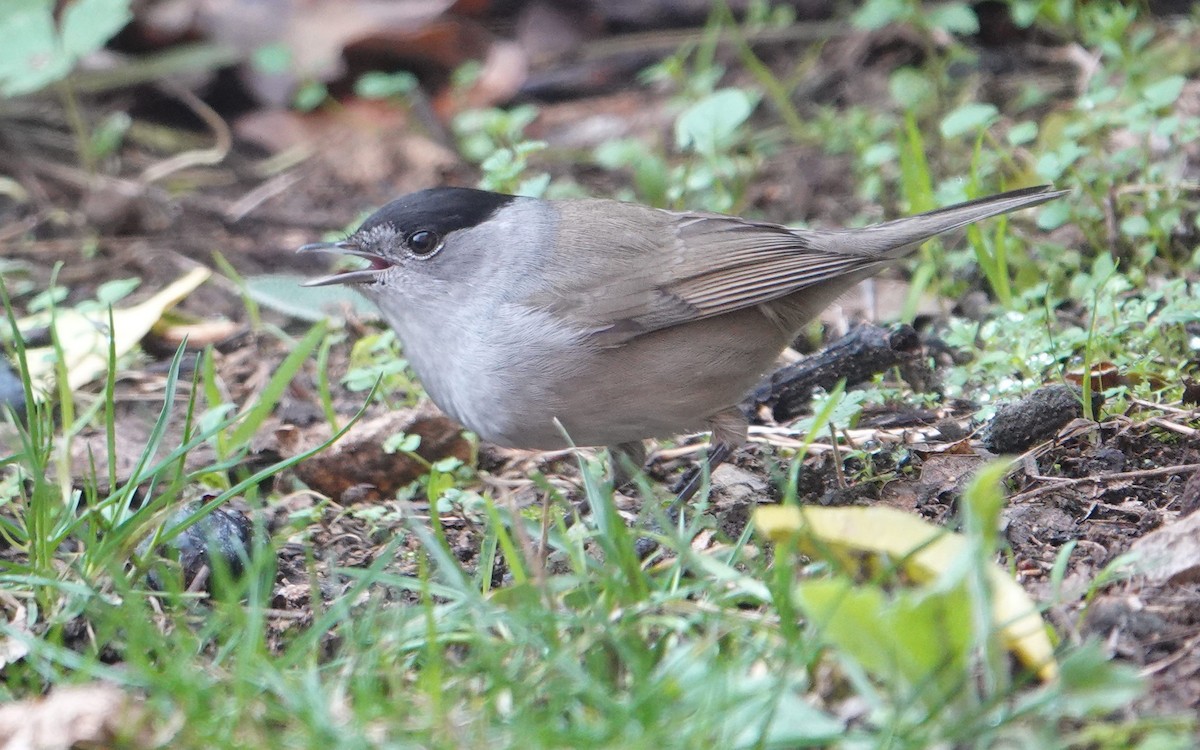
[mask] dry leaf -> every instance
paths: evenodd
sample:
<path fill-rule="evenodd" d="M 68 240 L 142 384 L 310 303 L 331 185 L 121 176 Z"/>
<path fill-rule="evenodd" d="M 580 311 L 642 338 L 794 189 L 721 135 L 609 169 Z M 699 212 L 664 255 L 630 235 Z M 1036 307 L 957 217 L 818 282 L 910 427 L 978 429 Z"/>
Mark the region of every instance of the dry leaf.
<path fill-rule="evenodd" d="M 1134 542 L 1129 551 L 1138 556 L 1138 571 L 1157 584 L 1165 582 L 1180 585 L 1193 583 L 1200 579 L 1200 513 L 1194 513 L 1152 532 Z"/>
<path fill-rule="evenodd" d="M 8 629 L 11 633 L 20 635 L 6 635 L 0 638 L 0 671 L 9 664 L 20 660 L 29 652 L 29 646 L 24 638 L 32 638 L 27 625 L 27 609 L 18 599 L 5 592 L 0 592 L 0 603 L 3 603 L 5 609 L 12 613 L 8 620 Z"/>
<path fill-rule="evenodd" d="M 960 557 L 967 552 L 967 541 L 963 536 L 927 522 L 911 514 L 885 507 L 848 507 L 814 508 L 776 505 L 761 507 L 755 511 L 754 521 L 760 531 L 775 542 L 799 536 L 801 551 L 831 550 L 850 559 L 860 559 L 864 555 L 885 556 L 903 563 L 905 572 L 919 583 L 931 581 L 952 568 Z M 1051 680 L 1058 674 L 1052 646 L 1037 608 L 1021 586 L 1005 572 L 996 566 L 990 566 L 987 572 L 993 587 L 992 616 L 1007 647 L 1015 653 L 1022 663 L 1035 670 L 1042 680 Z"/>
<path fill-rule="evenodd" d="M 87 684 L 57 687 L 45 696 L 0 706 L 0 750 L 66 750 L 77 747 L 111 747 L 117 744 L 115 740 L 136 737 L 144 727 L 142 710 L 130 696 L 114 685 L 106 683 Z"/>
<path fill-rule="evenodd" d="M 68 386 L 73 391 L 104 376 L 108 368 L 110 333 L 107 313 L 82 313 L 69 309 L 61 309 L 55 315 L 55 330 L 65 358 Z M 161 318 L 164 312 L 174 306 L 208 279 L 212 272 L 198 266 L 144 302 L 125 308 L 114 308 L 112 312 L 112 345 L 118 358 L 132 350 Z M 26 356 L 35 392 L 40 399 L 53 389 L 56 357 L 53 345 L 27 350 Z M 25 327 L 19 320 L 18 327 Z"/>
<path fill-rule="evenodd" d="M 471 448 L 459 425 L 427 403 L 411 409 L 397 409 L 358 423 L 333 446 L 295 466 L 296 475 L 311 488 L 345 504 L 361 501 L 372 501 L 393 496 L 401 488 L 428 472 L 428 464 L 451 456 L 466 461 L 470 460 Z M 401 433 L 419 437 L 418 459 L 403 452 L 385 452 L 384 443 L 391 437 Z M 286 444 L 307 447 L 328 437 L 328 426 L 322 423 L 314 428 L 302 443 L 287 435 Z"/>

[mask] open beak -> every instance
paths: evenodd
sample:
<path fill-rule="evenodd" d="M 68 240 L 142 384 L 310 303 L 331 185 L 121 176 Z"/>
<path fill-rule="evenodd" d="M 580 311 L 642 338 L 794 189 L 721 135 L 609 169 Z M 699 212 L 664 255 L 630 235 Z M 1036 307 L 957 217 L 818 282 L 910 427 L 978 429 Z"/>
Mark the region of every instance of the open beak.
<path fill-rule="evenodd" d="M 358 257 L 368 260 L 371 265 L 366 268 L 341 272 L 335 274 L 306 281 L 302 286 L 311 287 L 338 284 L 371 283 L 377 280 L 378 272 L 393 266 L 393 261 L 374 253 L 363 250 L 351 239 L 337 242 L 324 242 L 307 244 L 299 248 L 296 253 L 325 253 Z"/>

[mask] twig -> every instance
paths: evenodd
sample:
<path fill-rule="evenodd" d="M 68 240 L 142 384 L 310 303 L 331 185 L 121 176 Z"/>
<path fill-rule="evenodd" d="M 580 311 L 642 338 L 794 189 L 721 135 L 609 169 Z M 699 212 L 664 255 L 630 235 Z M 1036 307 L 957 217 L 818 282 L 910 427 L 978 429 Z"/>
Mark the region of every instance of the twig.
<path fill-rule="evenodd" d="M 1131 403 L 1147 409 L 1158 410 L 1183 416 L 1194 417 L 1200 416 L 1200 412 L 1195 409 L 1185 409 L 1170 405 L 1156 403 L 1142 399 L 1136 398 L 1130 398 Z"/>
<path fill-rule="evenodd" d="M 1076 93 L 1081 94 L 1087 91 L 1091 80 L 1099 69 L 1101 60 L 1101 53 L 1098 49 L 1093 53 L 1088 51 L 1081 45 L 1074 43 L 1066 46 L 1063 50 L 1065 60 L 1075 66 L 1079 72 L 1079 76 L 1076 81 Z"/>
<path fill-rule="evenodd" d="M 175 97 L 191 109 L 211 130 L 215 138 L 215 143 L 211 148 L 191 150 L 173 156 L 149 166 L 140 174 L 140 181 L 147 183 L 153 183 L 183 169 L 194 166 L 206 166 L 220 163 L 228 154 L 232 145 L 232 136 L 229 126 L 217 112 L 188 89 L 170 82 L 163 82 L 158 88 Z"/>
<path fill-rule="evenodd" d="M 302 621 L 313 617 L 313 613 L 309 611 L 303 611 L 289 610 L 274 608 L 268 608 L 263 610 L 263 614 L 270 618 L 298 621 Z"/>
<path fill-rule="evenodd" d="M 12 223 L 0 229 L 0 242 L 5 242 L 25 234 L 31 231 L 35 228 L 45 219 L 45 215 L 40 211 L 37 213 Z"/>
<path fill-rule="evenodd" d="M 687 44 L 700 41 L 710 32 L 706 30 L 684 29 L 630 33 L 586 43 L 578 52 L 578 58 L 585 61 L 630 53 L 652 53 L 671 54 Z M 843 22 L 815 22 L 808 21 L 781 28 L 762 28 L 750 32 L 726 30 L 716 34 L 716 44 L 721 47 L 743 43 L 755 45 L 809 43 L 822 43 L 830 39 L 853 33 L 853 27 Z"/>
<path fill-rule="evenodd" d="M 547 576 L 543 559 L 536 548 L 523 523 L 524 519 L 516 502 L 513 493 L 505 493 L 503 499 L 508 508 L 512 522 L 512 531 L 521 550 L 527 561 L 531 563 L 531 573 L 538 590 L 546 594 L 546 580 Z M 509 566 L 519 565 L 520 561 L 510 561 Z"/>
<path fill-rule="evenodd" d="M 225 213 L 225 219 L 231 223 L 239 221 L 265 201 L 285 191 L 301 179 L 302 175 L 294 171 L 280 174 L 264 182 L 228 206 Z"/>
<path fill-rule="evenodd" d="M 1148 677 L 1161 672 L 1170 667 L 1184 658 L 1193 655 L 1195 647 L 1200 643 L 1200 634 L 1196 634 L 1190 638 L 1170 655 L 1156 662 L 1149 664 L 1140 671 L 1140 676 L 1144 677 Z"/>
<path fill-rule="evenodd" d="M 26 157 L 23 161 L 31 173 L 43 175 L 80 190 L 93 189 L 101 185 L 104 189 L 118 191 L 121 195 L 130 197 L 147 196 L 165 204 L 173 201 L 185 207 L 226 220 L 231 204 L 223 199 L 199 193 L 171 196 L 162 188 L 130 179 L 98 174 L 90 175 L 77 168 L 40 158 Z M 344 218 L 320 211 L 310 211 L 302 214 L 293 212 L 266 212 L 261 210 L 254 213 L 254 220 L 260 222 L 295 227 L 322 229 L 339 226 L 344 222 Z M 116 241 L 122 238 L 112 238 L 105 241 Z"/>
<path fill-rule="evenodd" d="M 831 443 L 833 450 L 833 459 L 837 484 L 839 490 L 846 490 L 847 483 L 842 462 L 843 461 L 839 447 L 837 432 L 832 422 L 828 425 L 831 437 Z"/>
<path fill-rule="evenodd" d="M 200 567 L 195 576 L 186 590 L 186 593 L 198 593 L 204 589 L 210 577 L 211 571 L 210 567 L 206 563 Z"/>
<path fill-rule="evenodd" d="M 1200 192 L 1200 182 L 1190 181 L 1184 181 L 1177 184 L 1155 183 L 1139 183 L 1117 186 L 1116 191 L 1117 195 L 1134 194 L 1139 194 L 1172 190 L 1177 190 L 1181 192 Z"/>
<path fill-rule="evenodd" d="M 1060 483 L 1020 493 L 1009 498 L 1009 503 L 1025 502 L 1061 489 L 1091 482 L 1099 484 L 1152 477 L 1173 475 L 1200 471 L 1200 463 L 1193 463 L 1174 466 L 1117 473 L 1066 479 Z"/>
<path fill-rule="evenodd" d="M 1191 437 L 1197 435 L 1200 431 L 1196 429 L 1160 418 L 1150 418 L 1146 423 L 1179 434 Z"/>

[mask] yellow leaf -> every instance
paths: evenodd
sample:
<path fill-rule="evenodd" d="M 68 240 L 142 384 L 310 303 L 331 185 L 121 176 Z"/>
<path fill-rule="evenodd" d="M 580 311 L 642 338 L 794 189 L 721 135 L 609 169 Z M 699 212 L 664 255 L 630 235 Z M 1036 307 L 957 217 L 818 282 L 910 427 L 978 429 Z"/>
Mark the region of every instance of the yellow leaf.
<path fill-rule="evenodd" d="M 950 569 L 968 550 L 967 538 L 890 507 L 848 507 L 818 508 L 775 505 L 757 508 L 754 517 L 755 526 L 768 538 L 777 543 L 794 537 L 805 554 L 833 554 L 846 561 L 860 561 L 864 555 L 890 557 L 916 582 L 929 582 Z M 1042 680 L 1047 681 L 1057 676 L 1053 648 L 1038 610 L 1023 588 L 1002 569 L 992 564 L 987 571 L 992 587 L 992 617 L 1006 645 L 1023 664 L 1035 670 Z"/>
<path fill-rule="evenodd" d="M 83 313 L 70 309 L 61 309 L 55 314 L 55 334 L 61 345 L 68 384 L 73 391 L 101 377 L 107 372 L 110 334 L 107 312 Z M 136 305 L 112 310 L 112 341 L 118 358 L 134 348 L 168 309 L 174 306 L 210 277 L 212 271 L 198 266 L 150 298 Z M 36 399 L 43 400 L 51 390 L 55 373 L 55 351 L 53 345 L 27 350 L 26 355 Z"/>

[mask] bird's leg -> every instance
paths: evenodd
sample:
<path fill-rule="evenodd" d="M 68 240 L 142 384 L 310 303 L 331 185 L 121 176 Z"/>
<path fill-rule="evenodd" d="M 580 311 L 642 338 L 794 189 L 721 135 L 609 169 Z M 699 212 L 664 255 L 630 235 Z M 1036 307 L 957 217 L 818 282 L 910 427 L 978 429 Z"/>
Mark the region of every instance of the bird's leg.
<path fill-rule="evenodd" d="M 671 511 L 676 511 L 681 506 L 689 502 L 700 489 L 706 475 L 711 478 L 713 471 L 731 456 L 734 449 L 727 444 L 714 441 L 710 444 L 704 464 L 693 467 L 673 489 L 676 495 L 671 507 Z"/>
<path fill-rule="evenodd" d="M 638 440 L 618 444 L 608 447 L 610 467 L 614 488 L 620 488 L 632 485 L 634 478 L 644 469 L 646 457 L 645 442 Z"/>
<path fill-rule="evenodd" d="M 711 478 L 712 473 L 731 456 L 734 450 L 747 441 L 748 419 L 739 407 L 735 406 L 717 413 L 709 419 L 712 435 L 704 466 L 696 466 L 674 489 L 676 497 L 672 507 L 677 508 L 690 501 L 702 485 L 706 474 Z"/>
<path fill-rule="evenodd" d="M 713 435 L 704 463 L 693 468 L 673 489 L 677 496 L 665 510 L 668 524 L 677 525 L 684 504 L 691 500 L 703 484 L 706 473 L 711 479 L 712 473 L 733 454 L 734 450 L 745 442 L 747 437 L 748 420 L 739 407 L 730 407 L 708 419 Z M 643 561 L 657 550 L 657 543 L 648 536 L 637 539 L 635 550 Z"/>

